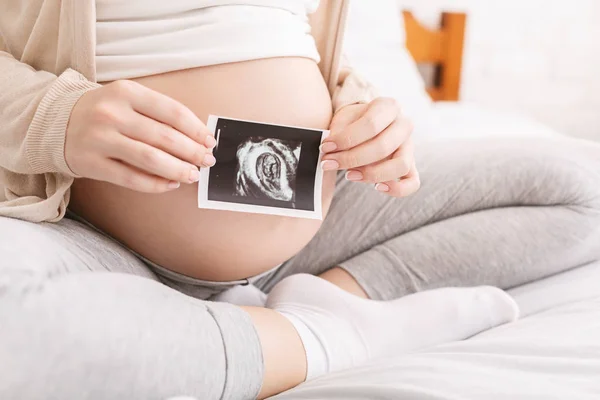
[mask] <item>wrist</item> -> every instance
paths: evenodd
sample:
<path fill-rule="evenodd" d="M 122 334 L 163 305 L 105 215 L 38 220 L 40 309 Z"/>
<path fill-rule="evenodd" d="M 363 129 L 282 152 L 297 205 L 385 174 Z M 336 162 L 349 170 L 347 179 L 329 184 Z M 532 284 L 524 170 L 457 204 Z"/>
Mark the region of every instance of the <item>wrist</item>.
<path fill-rule="evenodd" d="M 84 93 L 97 87 L 100 85 L 88 81 L 75 71 L 69 70 L 59 77 L 41 101 L 29 128 L 26 145 L 27 157 L 33 173 L 39 174 L 59 172 L 74 177 L 76 176 L 66 163 L 64 152 L 67 128 L 71 113 L 75 105 Z"/>

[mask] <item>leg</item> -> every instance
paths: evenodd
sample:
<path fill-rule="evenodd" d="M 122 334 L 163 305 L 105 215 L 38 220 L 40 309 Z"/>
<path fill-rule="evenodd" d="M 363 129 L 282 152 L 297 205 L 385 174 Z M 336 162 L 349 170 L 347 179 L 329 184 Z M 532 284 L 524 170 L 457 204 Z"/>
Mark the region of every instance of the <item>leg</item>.
<path fill-rule="evenodd" d="M 297 274 L 286 278 L 277 284 L 269 294 L 266 305 L 287 317 L 297 330 L 305 349 L 308 379 L 327 373 L 361 365 L 366 360 L 392 357 L 444 343 L 461 340 L 502 324 L 514 321 L 518 315 L 518 306 L 508 295 L 499 289 L 491 287 L 459 288 L 447 288 L 425 291 L 390 301 L 375 301 L 355 296 L 325 280 L 309 274 Z"/>
<path fill-rule="evenodd" d="M 292 325 L 276 311 L 261 309 L 243 309 L 230 305 L 202 301 L 183 295 L 157 282 L 152 272 L 120 246 L 72 221 L 65 220 L 57 224 L 34 224 L 8 219 L 0 219 L 0 360 L 0 398 L 44 399 L 49 398 L 134 398 L 165 399 L 172 396 L 189 395 L 204 399 L 239 399 L 257 397 L 262 386 L 262 398 L 292 387 L 304 380 L 306 369 L 304 351 Z"/>
<path fill-rule="evenodd" d="M 311 243 L 280 271 L 262 284 L 267 291 L 285 276 L 301 272 L 319 274 L 335 266 L 340 266 L 356 279 L 365 292 L 373 299 L 390 299 L 423 290 L 447 286 L 491 285 L 508 288 L 560 272 L 600 258 L 600 145 L 578 140 L 562 138 L 541 140 L 474 140 L 424 145 L 419 158 L 423 187 L 417 194 L 407 199 L 393 199 L 378 193 L 367 186 L 341 180 L 330 212 L 321 230 Z"/>

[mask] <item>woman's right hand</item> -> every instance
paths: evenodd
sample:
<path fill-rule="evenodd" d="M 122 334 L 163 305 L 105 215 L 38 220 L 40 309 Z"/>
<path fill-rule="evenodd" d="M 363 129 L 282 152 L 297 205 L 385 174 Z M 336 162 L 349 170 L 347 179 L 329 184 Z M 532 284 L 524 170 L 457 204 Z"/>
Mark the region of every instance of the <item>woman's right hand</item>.
<path fill-rule="evenodd" d="M 198 166 L 209 167 L 216 163 L 211 150 L 216 144 L 215 138 L 202 121 L 189 109 L 175 100 L 132 81 L 123 80 L 111 83 L 83 95 L 72 110 L 66 134 L 65 159 L 71 171 L 82 177 L 108 182 L 140 192 L 161 193 L 176 189 L 183 183 L 193 183 L 199 180 Z"/>

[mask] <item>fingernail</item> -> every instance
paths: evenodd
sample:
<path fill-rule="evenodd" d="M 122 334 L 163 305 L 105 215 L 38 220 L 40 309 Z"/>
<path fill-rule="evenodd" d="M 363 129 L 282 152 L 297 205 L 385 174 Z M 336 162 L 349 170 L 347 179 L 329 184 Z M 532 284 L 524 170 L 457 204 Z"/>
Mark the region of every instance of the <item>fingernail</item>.
<path fill-rule="evenodd" d="M 348 171 L 345 176 L 345 178 L 349 181 L 359 181 L 363 180 L 363 174 L 359 171 Z"/>
<path fill-rule="evenodd" d="M 216 158 L 211 154 L 206 154 L 203 161 L 204 165 L 211 167 L 216 164 Z"/>
<path fill-rule="evenodd" d="M 390 189 L 388 185 L 381 183 L 379 183 L 375 185 L 375 189 L 378 191 L 383 192 L 389 192 Z"/>
<path fill-rule="evenodd" d="M 192 169 L 191 167 L 189 178 L 190 183 L 194 183 L 199 181 L 200 177 L 200 173 L 199 173 L 198 169 L 193 167 Z"/>
<path fill-rule="evenodd" d="M 211 149 L 215 147 L 217 142 L 216 143 L 216 139 L 212 136 L 207 136 L 205 140 L 205 144 L 208 149 Z"/>
<path fill-rule="evenodd" d="M 339 168 L 339 164 L 337 161 L 333 160 L 324 160 L 326 161 L 322 161 L 321 166 L 324 171 L 336 170 Z"/>
<path fill-rule="evenodd" d="M 333 142 L 324 142 L 320 147 L 320 151 L 323 153 L 327 153 L 335 151 L 337 149 L 337 145 Z"/>
<path fill-rule="evenodd" d="M 172 181 L 168 183 L 168 189 L 172 190 L 180 187 L 180 182 Z"/>

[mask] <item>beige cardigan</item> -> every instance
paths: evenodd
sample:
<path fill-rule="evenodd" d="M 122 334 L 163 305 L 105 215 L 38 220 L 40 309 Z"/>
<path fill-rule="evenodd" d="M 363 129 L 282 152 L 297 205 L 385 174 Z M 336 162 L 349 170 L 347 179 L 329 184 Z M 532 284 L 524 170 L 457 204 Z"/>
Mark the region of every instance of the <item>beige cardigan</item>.
<path fill-rule="evenodd" d="M 65 134 L 71 111 L 78 99 L 86 92 L 99 87 L 95 80 L 95 0 L 3 0 L 0 15 L 0 216 L 12 217 L 36 222 L 60 220 L 65 214 L 73 181 L 76 176 L 67 166 L 64 155 Z M 340 64 L 344 28 L 350 0 L 323 0 L 318 10 L 311 18 L 313 33 L 322 58 L 320 68 L 332 96 L 334 112 L 348 104 L 371 101 L 374 95 L 373 89 L 348 69 L 341 69 Z"/>

